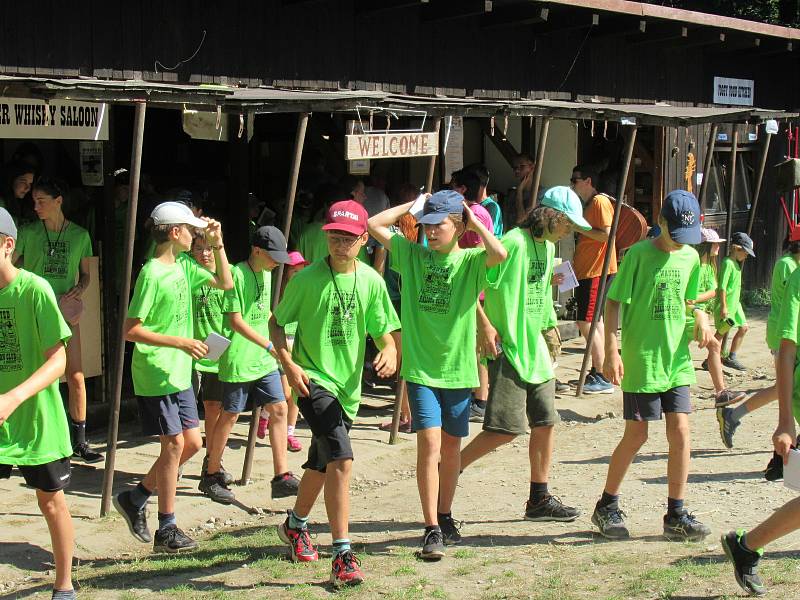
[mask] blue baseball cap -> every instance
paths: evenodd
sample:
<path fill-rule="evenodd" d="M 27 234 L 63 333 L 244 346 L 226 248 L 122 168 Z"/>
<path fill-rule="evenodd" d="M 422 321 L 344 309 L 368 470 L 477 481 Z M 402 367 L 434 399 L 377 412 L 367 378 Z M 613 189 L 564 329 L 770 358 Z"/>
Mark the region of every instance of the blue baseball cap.
<path fill-rule="evenodd" d="M 435 193 L 429 197 L 425 203 L 423 210 L 423 214 L 418 220 L 418 224 L 426 225 L 435 225 L 440 223 L 451 214 L 462 214 L 464 209 L 464 197 L 459 193 L 453 190 L 447 189 Z"/>
<path fill-rule="evenodd" d="M 662 205 L 661 216 L 666 220 L 670 237 L 675 243 L 695 245 L 701 243 L 701 225 L 699 204 L 694 194 L 684 190 L 674 190 L 665 197 Z"/>
<path fill-rule="evenodd" d="M 547 190 L 542 197 L 540 201 L 540 205 L 552 208 L 558 211 L 565 213 L 571 222 L 578 228 L 585 231 L 593 228 L 583 216 L 583 208 L 581 200 L 574 190 L 567 186 L 555 186 Z"/>

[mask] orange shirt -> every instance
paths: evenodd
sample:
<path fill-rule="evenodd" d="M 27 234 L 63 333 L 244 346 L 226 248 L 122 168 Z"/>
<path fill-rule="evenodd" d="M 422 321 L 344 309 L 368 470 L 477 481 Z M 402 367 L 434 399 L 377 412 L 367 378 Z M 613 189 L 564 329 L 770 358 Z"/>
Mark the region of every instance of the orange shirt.
<path fill-rule="evenodd" d="M 579 233 L 578 243 L 575 249 L 573 260 L 573 266 L 577 279 L 586 279 L 600 276 L 607 247 L 607 242 L 599 242 Z M 613 220 L 614 206 L 606 195 L 596 194 L 584 208 L 583 215 L 593 229 L 610 228 Z M 616 252 L 613 252 L 609 266 L 609 275 L 617 272 Z"/>

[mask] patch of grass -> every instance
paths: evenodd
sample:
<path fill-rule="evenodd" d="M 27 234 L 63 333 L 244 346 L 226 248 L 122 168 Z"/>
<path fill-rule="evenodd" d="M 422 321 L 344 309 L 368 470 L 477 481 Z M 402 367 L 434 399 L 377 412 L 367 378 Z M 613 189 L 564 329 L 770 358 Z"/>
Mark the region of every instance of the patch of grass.
<path fill-rule="evenodd" d="M 453 557 L 457 559 L 468 559 L 477 557 L 477 553 L 473 550 L 464 548 L 460 548 L 462 549 L 457 550 L 453 553 Z"/>
<path fill-rule="evenodd" d="M 416 569 L 410 565 L 402 565 L 390 574 L 394 576 L 399 576 L 416 575 L 417 573 Z"/>
<path fill-rule="evenodd" d="M 448 595 L 438 586 L 432 586 L 426 578 L 421 578 L 404 588 L 398 588 L 390 591 L 385 597 L 390 600 L 426 600 L 430 598 L 437 599 L 446 599 Z"/>
<path fill-rule="evenodd" d="M 513 571 L 509 570 L 508 570 L 503 573 L 503 577 L 511 579 L 516 578 L 518 577 L 517 573 Z"/>
<path fill-rule="evenodd" d="M 461 577 L 469 575 L 473 573 L 474 569 L 467 565 L 462 565 L 451 570 L 450 573 L 453 575 Z"/>

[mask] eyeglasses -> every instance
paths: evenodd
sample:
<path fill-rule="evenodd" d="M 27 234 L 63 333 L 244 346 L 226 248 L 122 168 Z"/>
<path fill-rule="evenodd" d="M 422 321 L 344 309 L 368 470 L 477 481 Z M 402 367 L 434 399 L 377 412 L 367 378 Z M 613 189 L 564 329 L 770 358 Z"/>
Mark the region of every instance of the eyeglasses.
<path fill-rule="evenodd" d="M 360 236 L 348 236 L 328 235 L 327 238 L 330 243 L 335 246 L 341 246 L 345 248 L 351 248 L 360 238 Z"/>
<path fill-rule="evenodd" d="M 585 180 L 587 178 L 583 177 L 573 177 L 571 178 L 570 179 L 570 183 L 574 185 L 576 183 L 579 181 Z"/>

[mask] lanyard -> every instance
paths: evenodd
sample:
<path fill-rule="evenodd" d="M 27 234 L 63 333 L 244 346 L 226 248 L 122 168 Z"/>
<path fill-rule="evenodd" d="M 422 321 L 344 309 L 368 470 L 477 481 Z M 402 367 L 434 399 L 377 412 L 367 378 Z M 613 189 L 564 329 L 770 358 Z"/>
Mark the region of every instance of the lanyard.
<path fill-rule="evenodd" d="M 352 311 L 354 310 L 355 304 L 357 280 L 357 264 L 354 273 L 354 281 L 352 293 L 349 304 L 346 307 L 343 295 L 338 286 L 334 273 L 330 264 L 330 257 L 328 257 L 328 266 L 331 277 L 339 303 L 340 309 L 342 312 L 342 319 L 348 321 L 353 320 Z"/>
<path fill-rule="evenodd" d="M 45 224 L 44 220 L 41 220 L 42 225 L 46 235 L 47 241 L 47 253 L 50 258 L 55 254 L 55 250 L 60 241 L 62 235 L 66 228 L 67 224 L 67 220 L 65 218 L 59 231 L 56 239 L 54 243 L 50 240 L 49 233 Z"/>

